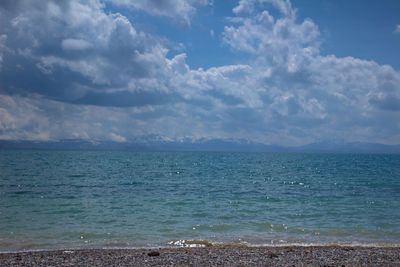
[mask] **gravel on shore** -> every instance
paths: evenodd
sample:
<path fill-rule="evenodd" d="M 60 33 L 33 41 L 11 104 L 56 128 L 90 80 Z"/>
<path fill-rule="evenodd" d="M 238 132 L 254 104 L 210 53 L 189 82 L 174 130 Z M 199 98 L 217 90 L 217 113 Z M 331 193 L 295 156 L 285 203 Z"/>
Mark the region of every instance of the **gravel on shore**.
<path fill-rule="evenodd" d="M 0 253 L 0 266 L 400 266 L 400 247 L 353 247 L 331 246 L 311 246 L 305 247 L 299 246 L 275 247 L 217 246 L 200 248 L 170 248 L 148 249 L 92 249 L 70 250 L 40 251 L 9 253 Z"/>

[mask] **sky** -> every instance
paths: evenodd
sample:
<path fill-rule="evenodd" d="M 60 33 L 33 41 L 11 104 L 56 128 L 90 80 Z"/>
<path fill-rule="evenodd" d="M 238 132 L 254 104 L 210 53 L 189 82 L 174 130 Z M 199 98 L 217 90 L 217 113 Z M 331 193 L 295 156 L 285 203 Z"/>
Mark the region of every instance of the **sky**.
<path fill-rule="evenodd" d="M 398 0 L 140 0 L 133 1 L 125 0 L 1 0 L 0 6 L 0 140 L 21 140 L 54 141 L 64 139 L 81 139 L 92 141 L 132 142 L 143 136 L 155 136 L 162 140 L 241 139 L 268 144 L 291 146 L 325 141 L 366 142 L 400 145 L 400 4 Z"/>

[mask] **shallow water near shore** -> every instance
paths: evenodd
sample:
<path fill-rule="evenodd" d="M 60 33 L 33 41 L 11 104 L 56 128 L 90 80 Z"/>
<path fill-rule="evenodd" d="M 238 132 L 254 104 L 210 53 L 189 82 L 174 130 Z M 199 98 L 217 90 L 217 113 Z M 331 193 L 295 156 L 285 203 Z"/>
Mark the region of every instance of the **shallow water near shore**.
<path fill-rule="evenodd" d="M 77 247 L 139 247 L 203 245 L 207 242 L 214 244 L 220 242 L 251 245 L 324 244 L 400 245 L 400 155 L 358 154 L 189 152 L 72 151 L 0 150 L 0 251 L 46 249 Z"/>

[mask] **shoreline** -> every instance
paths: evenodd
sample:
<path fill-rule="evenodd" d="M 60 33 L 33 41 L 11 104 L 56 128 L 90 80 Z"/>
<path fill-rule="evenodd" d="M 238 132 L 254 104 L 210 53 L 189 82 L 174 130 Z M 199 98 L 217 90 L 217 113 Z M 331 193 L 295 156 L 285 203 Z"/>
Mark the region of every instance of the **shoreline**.
<path fill-rule="evenodd" d="M 260 247 L 218 245 L 206 247 L 144 248 L 131 249 L 121 248 L 81 249 L 44 250 L 40 251 L 12 252 L 0 253 L 0 266 L 41 266 L 45 265 L 62 266 L 108 266 L 112 265 L 127 266 L 215 266 L 256 266 L 260 265 L 277 266 L 328 265 L 343 266 L 369 266 L 373 265 L 386 266 L 400 266 L 400 247 L 340 246 L 336 245 L 326 246 L 264 246 Z"/>
<path fill-rule="evenodd" d="M 92 250 L 141 250 L 164 249 L 174 249 L 197 248 L 219 248 L 226 247 L 249 248 L 282 248 L 289 247 L 293 248 L 316 247 L 329 247 L 364 248 L 400 248 L 400 243 L 390 243 L 378 242 L 374 243 L 364 242 L 328 242 L 324 243 L 312 242 L 298 242 L 276 243 L 261 243 L 235 242 L 226 242 L 203 240 L 184 240 L 172 241 L 165 244 L 156 243 L 154 244 L 141 245 L 129 244 L 109 244 L 98 244 L 69 246 L 66 244 L 52 247 L 50 246 L 30 245 L 17 248 L 11 248 L 7 246 L 0 248 L 0 254 L 34 253 L 39 252 L 75 251 Z"/>

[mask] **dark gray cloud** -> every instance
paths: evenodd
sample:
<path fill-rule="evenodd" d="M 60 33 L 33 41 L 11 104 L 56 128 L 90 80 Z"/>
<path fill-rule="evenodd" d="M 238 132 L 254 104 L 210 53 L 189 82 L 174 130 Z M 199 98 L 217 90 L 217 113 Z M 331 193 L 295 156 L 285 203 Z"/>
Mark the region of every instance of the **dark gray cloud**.
<path fill-rule="evenodd" d="M 152 37 L 136 31 L 129 21 L 123 16 L 116 14 L 105 14 L 100 3 L 93 1 L 86 2 L 72 1 L 16 1 L 12 4 L 6 2 L 2 3 L 1 13 L 3 29 L 1 33 L 3 39 L 2 60 L 5 66 L 0 73 L 0 79 L 2 83 L 0 90 L 4 93 L 36 93 L 54 99 L 62 101 L 71 101 L 82 104 L 109 105 L 101 95 L 113 95 L 110 91 L 122 89 L 139 96 L 130 99 L 134 100 L 131 105 L 137 105 L 142 92 L 154 90 L 163 85 L 164 69 L 167 63 L 165 58 L 166 50 Z M 110 97 L 110 105 L 116 105 L 115 97 Z M 123 106 L 130 105 L 125 100 Z M 144 102 L 149 97 L 143 97 Z"/>
<path fill-rule="evenodd" d="M 386 96 L 378 95 L 380 96 L 375 96 L 373 97 L 369 100 L 371 104 L 383 110 L 394 111 L 400 111 L 400 98 L 395 97 L 397 96 L 393 96 L 385 95 Z"/>
<path fill-rule="evenodd" d="M 71 101 L 71 103 L 80 104 L 96 105 L 103 106 L 126 107 L 130 107 L 135 106 L 139 107 L 149 105 L 162 105 L 172 103 L 177 103 L 183 101 L 181 96 L 177 94 L 169 94 L 161 92 L 151 92 L 141 91 L 136 92 L 120 91 L 122 92 L 108 93 L 103 93 L 93 92 L 87 93 L 84 97 Z"/>

